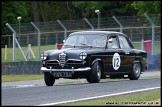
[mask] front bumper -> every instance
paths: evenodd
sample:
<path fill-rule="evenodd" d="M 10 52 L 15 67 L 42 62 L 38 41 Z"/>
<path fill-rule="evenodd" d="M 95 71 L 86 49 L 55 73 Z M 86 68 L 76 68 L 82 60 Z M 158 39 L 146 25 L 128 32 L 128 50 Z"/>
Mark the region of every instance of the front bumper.
<path fill-rule="evenodd" d="M 74 69 L 73 67 L 70 69 L 54 69 L 50 68 L 52 69 L 48 69 L 45 67 L 41 67 L 41 71 L 53 73 L 52 72 L 58 71 L 56 72 L 72 72 L 74 75 L 74 72 L 77 72 L 84 71 L 82 72 L 89 71 L 92 69 L 90 67 L 80 68 Z"/>

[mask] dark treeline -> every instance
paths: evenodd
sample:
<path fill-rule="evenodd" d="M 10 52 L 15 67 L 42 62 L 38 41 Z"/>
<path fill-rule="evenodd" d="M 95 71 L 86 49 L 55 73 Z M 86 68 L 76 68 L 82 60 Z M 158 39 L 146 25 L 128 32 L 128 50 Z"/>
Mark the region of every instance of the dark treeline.
<path fill-rule="evenodd" d="M 101 14 L 101 17 L 109 17 L 113 15 L 118 16 L 124 16 L 139 15 L 143 15 L 144 13 L 151 14 L 160 14 L 161 12 L 161 1 L 5 1 L 1 2 L 1 25 L 2 35 L 8 34 L 10 31 L 7 29 L 5 24 L 8 23 L 13 24 L 17 24 L 18 22 L 17 17 L 20 16 L 22 17 L 21 22 L 22 23 L 37 22 L 41 22 L 56 21 L 57 19 L 62 20 L 72 20 L 84 18 L 84 17 L 89 18 L 95 18 L 98 16 L 95 12 L 96 9 L 100 10 Z"/>

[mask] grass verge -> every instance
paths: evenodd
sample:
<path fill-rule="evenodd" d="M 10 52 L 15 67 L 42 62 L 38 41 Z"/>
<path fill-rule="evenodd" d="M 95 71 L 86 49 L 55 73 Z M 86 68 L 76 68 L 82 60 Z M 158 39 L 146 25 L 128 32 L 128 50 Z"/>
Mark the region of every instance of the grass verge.
<path fill-rule="evenodd" d="M 5 60 L 5 48 L 1 48 L 1 62 L 12 62 L 12 48 L 7 48 L 7 60 Z M 17 48 L 19 47 L 15 48 L 16 60 L 15 62 L 24 61 L 25 61 L 23 56 L 22 55 L 22 54 L 19 48 Z M 29 60 L 27 61 L 37 61 L 38 59 L 38 46 L 32 46 L 31 48 L 36 58 L 34 58 L 36 59 L 32 58 L 32 54 L 30 59 L 26 58 Z M 41 53 L 47 50 L 52 50 L 56 49 L 56 46 L 54 45 L 48 45 L 44 46 L 40 46 Z M 22 47 L 22 49 L 25 55 L 27 54 L 28 47 Z"/>
<path fill-rule="evenodd" d="M 143 105 L 152 106 L 156 106 L 154 105 L 158 106 L 161 105 L 160 102 L 160 89 L 155 89 L 153 90 L 152 90 L 140 92 L 133 93 L 129 94 L 121 95 L 117 96 L 107 97 L 96 99 L 89 100 L 76 102 L 72 103 L 60 104 L 57 106 L 145 106 Z"/>
<path fill-rule="evenodd" d="M 2 75 L 1 78 L 2 76 L 2 81 L 0 82 L 12 82 L 19 81 L 32 80 L 36 80 L 43 79 L 43 74 L 39 74 L 41 75 Z"/>

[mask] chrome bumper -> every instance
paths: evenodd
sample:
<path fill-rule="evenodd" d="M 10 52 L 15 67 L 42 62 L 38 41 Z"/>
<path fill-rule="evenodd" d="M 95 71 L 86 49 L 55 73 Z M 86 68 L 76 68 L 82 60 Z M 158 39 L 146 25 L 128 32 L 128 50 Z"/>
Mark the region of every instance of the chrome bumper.
<path fill-rule="evenodd" d="M 65 72 L 70 71 L 68 72 L 72 71 L 71 72 L 84 71 L 88 71 L 92 69 L 89 67 L 82 68 L 74 69 L 75 68 L 69 69 L 48 69 L 45 67 L 41 67 L 41 71 L 50 72 L 56 71 L 63 72 L 67 71 Z"/>

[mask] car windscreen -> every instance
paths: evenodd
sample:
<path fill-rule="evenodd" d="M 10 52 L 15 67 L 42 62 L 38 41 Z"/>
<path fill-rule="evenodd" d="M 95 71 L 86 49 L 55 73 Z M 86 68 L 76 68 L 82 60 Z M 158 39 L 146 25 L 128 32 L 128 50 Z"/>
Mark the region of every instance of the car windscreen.
<path fill-rule="evenodd" d="M 64 44 L 64 46 L 85 46 L 100 47 L 105 47 L 106 43 L 106 36 L 97 34 L 77 34 L 69 36 Z"/>

